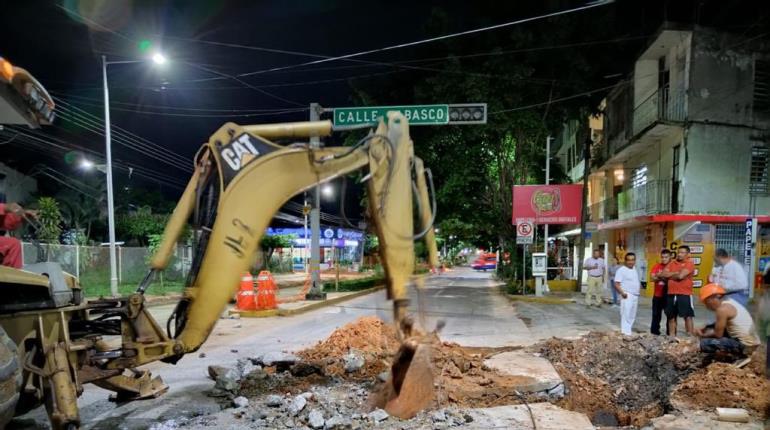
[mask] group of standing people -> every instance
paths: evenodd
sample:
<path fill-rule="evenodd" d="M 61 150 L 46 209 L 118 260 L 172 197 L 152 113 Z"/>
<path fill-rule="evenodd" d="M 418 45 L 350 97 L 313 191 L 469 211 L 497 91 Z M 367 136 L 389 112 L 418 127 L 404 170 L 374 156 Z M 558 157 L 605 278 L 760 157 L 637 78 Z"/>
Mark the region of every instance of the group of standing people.
<path fill-rule="evenodd" d="M 702 328 L 695 328 L 693 320 L 695 315 L 693 293 L 695 266 L 690 257 L 690 248 L 684 244 L 674 252 L 665 249 L 661 251 L 660 260 L 651 270 L 650 276 L 654 284 L 650 332 L 657 335 L 661 334 L 661 321 L 664 314 L 666 318 L 666 335 L 677 336 L 678 318 L 684 319 L 685 331 L 689 334 L 701 338 L 701 351 L 709 352 L 745 353 L 760 344 L 751 316 L 746 308 L 748 304 L 748 279 L 742 266 L 723 249 L 718 249 L 715 256 L 718 264 L 709 277 L 709 284 L 701 288 L 699 296 L 706 308 L 715 313 L 715 322 Z M 623 256 L 622 265 L 614 265 L 608 268 L 613 296 L 613 304 L 619 304 L 621 333 L 630 336 L 637 313 L 638 299 L 643 286 L 636 266 L 636 254 L 629 252 Z M 600 249 L 595 249 L 591 258 L 585 260 L 585 268 L 588 272 L 586 303 L 589 307 L 595 304 L 601 306 L 605 265 Z"/>

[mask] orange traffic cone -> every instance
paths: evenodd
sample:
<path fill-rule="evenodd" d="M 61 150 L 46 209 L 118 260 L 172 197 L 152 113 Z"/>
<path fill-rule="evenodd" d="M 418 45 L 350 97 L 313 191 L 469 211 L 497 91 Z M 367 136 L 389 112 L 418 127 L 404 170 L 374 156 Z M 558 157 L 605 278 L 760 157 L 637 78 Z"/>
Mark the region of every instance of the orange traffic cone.
<path fill-rule="evenodd" d="M 255 310 L 257 305 L 255 300 L 254 283 L 252 275 L 248 272 L 245 272 L 242 277 L 240 285 L 240 289 L 237 295 L 236 304 L 236 310 L 245 311 Z"/>
<path fill-rule="evenodd" d="M 257 278 L 257 287 L 256 308 L 260 310 L 267 309 L 277 309 L 276 293 L 277 289 L 273 277 L 269 271 L 261 271 Z"/>

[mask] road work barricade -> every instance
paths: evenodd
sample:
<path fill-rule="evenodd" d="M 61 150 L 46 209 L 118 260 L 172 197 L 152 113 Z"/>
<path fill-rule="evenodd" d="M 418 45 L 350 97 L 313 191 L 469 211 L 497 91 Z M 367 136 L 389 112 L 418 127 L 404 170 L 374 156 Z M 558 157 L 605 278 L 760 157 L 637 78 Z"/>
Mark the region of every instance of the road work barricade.
<path fill-rule="evenodd" d="M 236 300 L 236 309 L 240 311 L 251 311 L 256 310 L 257 304 L 255 299 L 254 282 L 252 275 L 246 271 L 242 276 L 240 287 Z"/>
<path fill-rule="evenodd" d="M 256 309 L 260 310 L 277 309 L 277 299 L 276 301 L 277 288 L 272 274 L 268 271 L 261 271 L 257 278 Z"/>

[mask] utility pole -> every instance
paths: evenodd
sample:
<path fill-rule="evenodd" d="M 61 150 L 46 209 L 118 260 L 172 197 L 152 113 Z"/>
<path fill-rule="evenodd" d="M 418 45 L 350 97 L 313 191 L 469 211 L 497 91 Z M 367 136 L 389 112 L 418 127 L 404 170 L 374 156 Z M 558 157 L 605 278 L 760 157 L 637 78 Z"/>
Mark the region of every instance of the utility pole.
<path fill-rule="evenodd" d="M 115 225 L 114 206 L 112 168 L 111 145 L 111 132 L 109 110 L 109 98 L 107 74 L 107 67 L 108 63 L 106 56 L 102 55 L 103 94 L 104 98 L 105 143 L 107 200 L 108 210 L 108 225 L 109 247 L 110 269 L 110 292 L 113 297 L 118 297 L 118 291 L 117 260 L 116 253 Z"/>
<path fill-rule="evenodd" d="M 545 176 L 545 186 L 550 184 L 550 146 L 552 138 L 551 136 L 548 136 L 546 140 L 546 153 Z M 544 253 L 548 254 L 548 245 L 549 225 L 545 223 L 544 228 Z"/>
<path fill-rule="evenodd" d="M 306 295 L 306 300 L 324 300 L 327 294 L 322 291 L 322 285 L 320 273 L 320 197 L 321 193 L 320 188 L 320 184 L 317 184 L 314 190 L 312 198 L 312 207 L 310 212 L 311 234 L 311 258 L 310 262 L 311 284 L 311 288 Z M 310 108 L 309 121 L 318 121 L 320 118 L 321 106 L 317 103 L 311 103 Z M 317 135 L 310 137 L 310 145 L 311 149 L 316 149 L 320 148 L 320 139 Z"/>
<path fill-rule="evenodd" d="M 576 281 L 578 290 L 580 290 L 582 285 L 582 278 L 583 266 L 585 255 L 585 238 L 586 220 L 588 216 L 587 204 L 588 188 L 588 179 L 590 171 L 590 147 L 592 142 L 589 136 L 585 142 L 583 155 L 584 159 L 583 185 L 582 196 L 582 202 L 580 234 L 578 250 L 577 273 Z M 606 262 L 609 255 L 609 249 L 605 249 L 605 260 Z M 611 283 L 610 288 L 614 288 L 612 285 L 613 280 L 610 280 Z"/>

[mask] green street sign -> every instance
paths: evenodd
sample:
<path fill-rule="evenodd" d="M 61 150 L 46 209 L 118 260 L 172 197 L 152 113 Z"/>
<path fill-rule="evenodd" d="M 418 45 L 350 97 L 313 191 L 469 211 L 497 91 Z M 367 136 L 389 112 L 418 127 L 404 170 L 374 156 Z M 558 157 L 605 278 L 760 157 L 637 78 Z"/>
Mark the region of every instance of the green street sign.
<path fill-rule="evenodd" d="M 352 127 L 366 125 L 374 125 L 389 111 L 399 111 L 406 117 L 410 125 L 441 125 L 449 123 L 449 105 L 428 105 L 394 106 L 356 107 L 333 108 L 333 124 L 335 128 L 339 128 Z"/>

